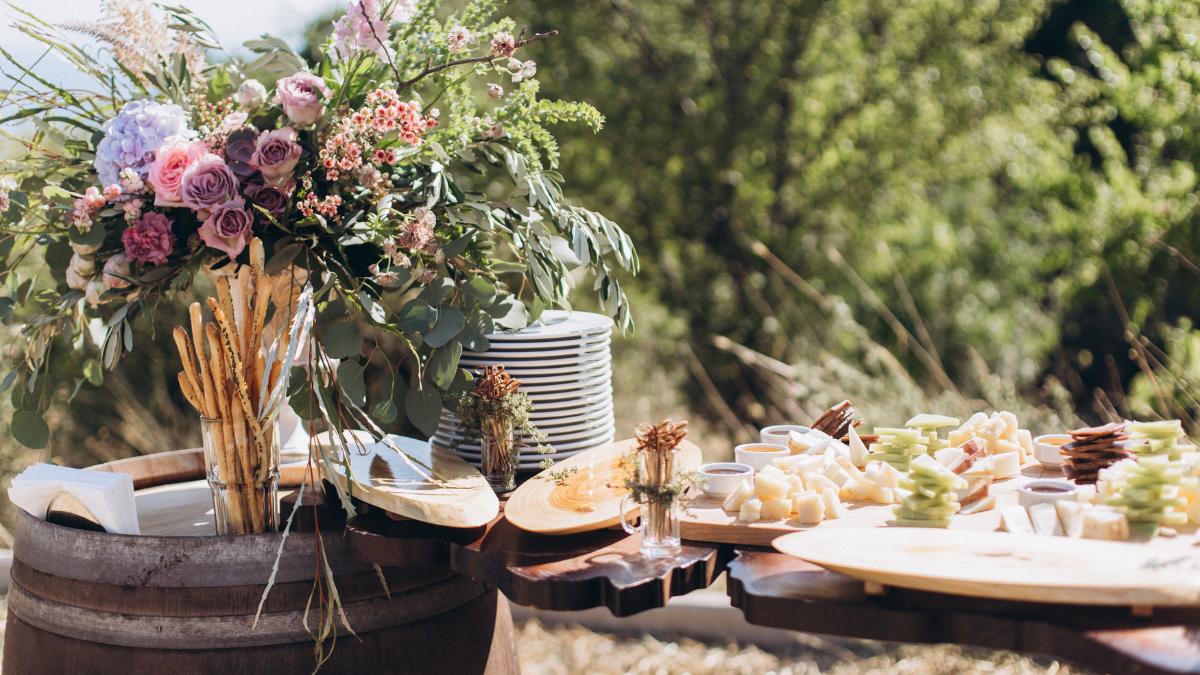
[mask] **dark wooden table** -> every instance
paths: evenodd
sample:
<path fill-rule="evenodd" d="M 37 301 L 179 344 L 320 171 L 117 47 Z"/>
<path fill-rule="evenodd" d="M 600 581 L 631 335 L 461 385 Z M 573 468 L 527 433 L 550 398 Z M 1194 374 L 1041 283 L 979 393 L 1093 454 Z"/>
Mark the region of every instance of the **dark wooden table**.
<path fill-rule="evenodd" d="M 1059 657 L 1102 673 L 1200 673 L 1200 609 L 1156 609 L 1149 616 L 1135 616 L 1130 608 L 1005 602 L 891 588 L 870 595 L 862 582 L 779 553 L 759 550 L 740 550 L 728 564 L 728 594 L 750 623 L 799 631 L 877 640 L 924 643 L 954 643 Z"/>
<path fill-rule="evenodd" d="M 862 582 L 773 551 L 685 541 L 680 555 L 652 560 L 639 554 L 639 538 L 614 529 L 564 536 L 536 535 L 518 530 L 501 516 L 486 527 L 471 531 L 447 530 L 408 521 L 395 521 L 378 511 L 368 511 L 346 523 L 349 548 L 365 559 L 392 566 L 421 566 L 448 562 L 454 571 L 500 589 L 512 602 L 545 609 L 578 610 L 604 606 L 618 617 L 664 606 L 671 597 L 707 587 L 723 572 L 729 571 L 728 594 L 750 623 L 805 632 L 886 641 L 921 643 L 952 643 L 1052 656 L 1104 673 L 1200 673 L 1200 609 L 1157 609 L 1145 616 L 1135 615 L 1130 608 L 1008 602 L 890 588 L 870 595 Z"/>

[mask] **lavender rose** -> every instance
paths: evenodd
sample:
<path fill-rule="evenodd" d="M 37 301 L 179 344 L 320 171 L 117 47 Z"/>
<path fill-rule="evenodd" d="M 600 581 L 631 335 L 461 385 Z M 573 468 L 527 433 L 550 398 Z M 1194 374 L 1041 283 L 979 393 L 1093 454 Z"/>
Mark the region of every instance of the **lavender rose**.
<path fill-rule="evenodd" d="M 250 164 L 256 148 L 257 133 L 253 128 L 245 127 L 232 132 L 228 137 L 225 148 L 226 159 L 231 169 L 240 179 L 247 179 L 255 173 L 255 169 Z"/>
<path fill-rule="evenodd" d="M 246 186 L 245 195 L 251 200 L 253 204 L 262 208 L 277 218 L 284 213 L 290 200 L 290 190 L 285 187 L 263 184 L 253 183 Z"/>
<path fill-rule="evenodd" d="M 245 207 L 245 200 L 238 196 L 212 208 L 209 216 L 198 230 L 201 238 L 207 246 L 226 252 L 232 261 L 245 249 L 251 234 L 252 217 Z"/>
<path fill-rule="evenodd" d="M 277 95 L 288 118 L 297 125 L 304 126 L 316 122 L 324 113 L 324 99 L 331 94 L 321 78 L 309 72 L 301 71 L 288 77 L 280 79 L 276 82 Z"/>
<path fill-rule="evenodd" d="M 183 203 L 194 210 L 206 210 L 228 201 L 237 195 L 238 179 L 223 158 L 215 154 L 209 153 L 190 165 L 184 172 L 181 185 L 181 195 Z"/>
<path fill-rule="evenodd" d="M 146 265 L 156 266 L 165 263 L 175 244 L 175 239 L 171 226 L 171 222 L 164 214 L 154 211 L 146 211 L 137 222 L 122 232 L 122 242 L 127 260 Z"/>
<path fill-rule="evenodd" d="M 284 127 L 277 130 L 265 131 L 258 137 L 253 155 L 250 160 L 250 165 L 262 174 L 266 183 L 278 186 L 286 183 L 290 180 L 295 167 L 299 160 L 302 150 L 301 146 L 296 142 L 297 133 L 292 127 Z"/>

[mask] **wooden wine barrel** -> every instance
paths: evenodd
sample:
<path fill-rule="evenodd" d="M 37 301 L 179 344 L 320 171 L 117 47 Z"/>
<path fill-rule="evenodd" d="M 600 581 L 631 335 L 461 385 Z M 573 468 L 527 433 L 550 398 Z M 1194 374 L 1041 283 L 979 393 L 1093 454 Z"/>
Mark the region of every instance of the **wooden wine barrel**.
<path fill-rule="evenodd" d="M 321 622 L 320 606 L 314 595 L 318 542 L 323 546 L 352 635 L 337 620 L 338 636 L 323 643 L 328 656 L 321 673 L 513 673 L 518 671 L 508 603 L 496 591 L 443 567 L 377 567 L 351 558 L 341 532 L 245 535 L 218 537 L 193 531 L 213 532 L 203 507 L 207 493 L 194 453 L 182 452 L 125 460 L 94 468 L 131 473 L 140 489 L 156 485 L 161 477 L 175 484 L 137 493 L 144 536 L 115 535 L 52 525 L 22 512 L 17 519 L 2 669 L 6 675 L 53 673 L 308 673 L 316 666 L 313 631 Z M 256 626 L 253 619 L 282 543 L 275 581 Z M 193 536 L 160 534 L 164 528 Z"/>

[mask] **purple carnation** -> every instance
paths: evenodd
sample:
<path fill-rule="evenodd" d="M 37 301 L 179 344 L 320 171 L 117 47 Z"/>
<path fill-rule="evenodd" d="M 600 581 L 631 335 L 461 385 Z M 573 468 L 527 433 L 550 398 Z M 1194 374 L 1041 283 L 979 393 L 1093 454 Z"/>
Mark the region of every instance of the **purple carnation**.
<path fill-rule="evenodd" d="M 104 125 L 105 136 L 97 146 L 94 164 L 102 185 L 118 184 L 121 169 L 131 168 L 144 178 L 155 157 L 155 152 L 167 138 L 176 136 L 188 139 L 195 136 L 195 132 L 187 128 L 187 116 L 180 106 L 173 104 L 164 104 L 148 100 L 140 100 L 127 103 L 118 115 Z"/>
<path fill-rule="evenodd" d="M 126 258 L 131 261 L 152 266 L 156 266 L 165 263 L 174 246 L 175 238 L 171 228 L 171 221 L 161 213 L 153 211 L 146 211 L 137 222 L 122 233 L 122 240 Z"/>
<path fill-rule="evenodd" d="M 198 160 L 186 169 L 182 178 L 181 195 L 183 203 L 194 210 L 206 210 L 228 201 L 237 195 L 238 181 L 234 173 L 220 156 L 210 153 Z"/>

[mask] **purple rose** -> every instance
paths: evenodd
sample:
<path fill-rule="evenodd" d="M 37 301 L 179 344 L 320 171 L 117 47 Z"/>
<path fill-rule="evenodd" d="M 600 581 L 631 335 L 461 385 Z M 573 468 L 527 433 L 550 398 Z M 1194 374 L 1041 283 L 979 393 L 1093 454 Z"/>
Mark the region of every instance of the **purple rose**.
<path fill-rule="evenodd" d="M 231 260 L 236 258 L 245 248 L 250 238 L 252 218 L 242 198 L 238 197 L 212 208 L 209 216 L 199 229 L 199 233 L 206 246 L 226 252 Z"/>
<path fill-rule="evenodd" d="M 219 155 L 208 153 L 192 164 L 184 171 L 181 186 L 181 195 L 183 203 L 194 210 L 205 210 L 226 202 L 237 195 L 238 180 L 234 173 Z"/>
<path fill-rule="evenodd" d="M 277 218 L 284 213 L 290 201 L 291 194 L 287 186 L 283 187 L 257 183 L 253 183 L 246 186 L 245 195 L 256 205 L 262 208 Z"/>
<path fill-rule="evenodd" d="M 250 160 L 250 165 L 262 174 L 266 183 L 279 186 L 290 180 L 295 167 L 299 160 L 302 150 L 301 146 L 296 141 L 297 133 L 292 127 L 284 127 L 280 129 L 263 132 L 257 139 L 255 150 Z"/>
<path fill-rule="evenodd" d="M 153 211 L 146 211 L 137 222 L 122 233 L 122 240 L 126 258 L 131 261 L 152 266 L 156 266 L 165 263 L 174 246 L 175 238 L 171 228 L 171 222 L 161 213 Z"/>
<path fill-rule="evenodd" d="M 331 94 L 321 78 L 309 72 L 301 71 L 288 77 L 280 79 L 276 82 L 277 94 L 286 115 L 295 124 L 303 126 L 316 122 L 324 114 L 324 99 Z"/>
<path fill-rule="evenodd" d="M 251 165 L 251 159 L 255 152 L 257 132 L 251 128 L 245 127 L 233 132 L 228 136 L 225 149 L 226 159 L 232 171 L 240 178 L 245 179 L 253 175 L 256 170 Z"/>

